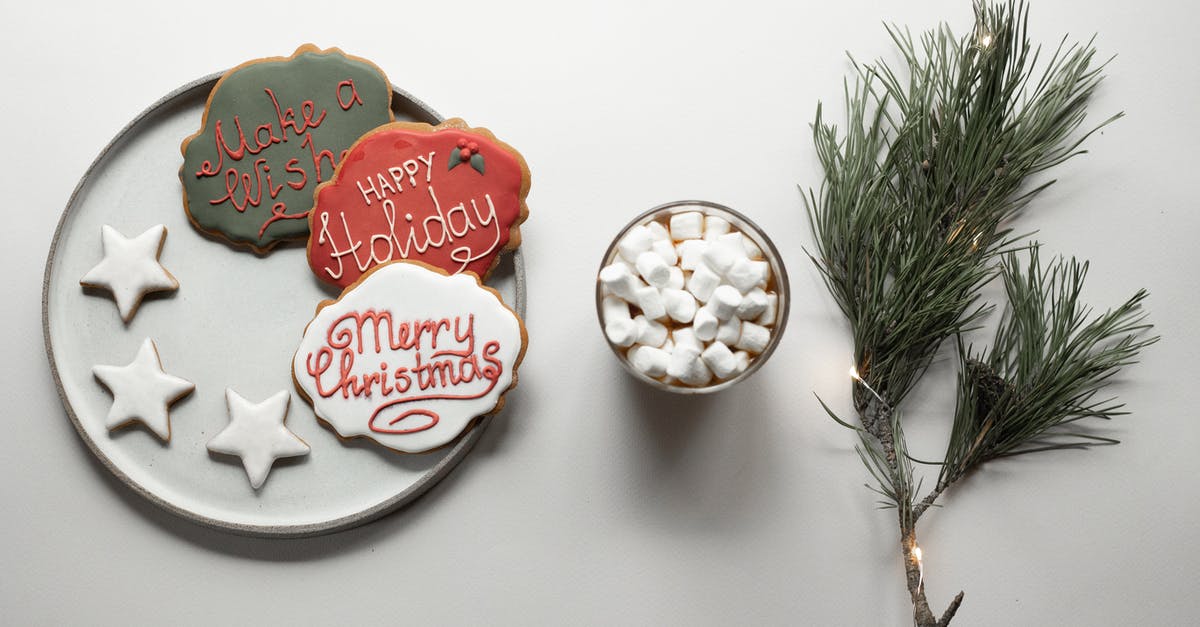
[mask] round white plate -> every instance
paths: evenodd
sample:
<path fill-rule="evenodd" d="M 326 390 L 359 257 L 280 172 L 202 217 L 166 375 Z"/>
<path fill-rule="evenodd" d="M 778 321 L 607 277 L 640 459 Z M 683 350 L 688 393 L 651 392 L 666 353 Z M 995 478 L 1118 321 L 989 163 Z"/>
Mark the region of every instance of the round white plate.
<path fill-rule="evenodd" d="M 336 531 L 367 522 L 412 501 L 449 472 L 470 451 L 489 421 L 486 417 L 449 447 L 423 454 L 400 455 L 368 442 L 343 442 L 316 420 L 311 408 L 294 390 L 289 367 L 302 333 L 320 301 L 338 295 L 311 275 L 302 245 L 282 246 L 264 258 L 203 236 L 190 225 L 183 210 L 178 175 L 181 141 L 199 127 L 206 99 L 220 73 L 180 87 L 138 116 L 111 141 L 84 175 L 64 211 L 48 256 L 43 297 L 43 330 L 51 366 L 65 409 L 87 446 L 120 480 L 153 502 L 194 522 L 242 534 L 268 536 L 307 536 Z M 277 461 L 261 490 L 252 489 L 238 458 L 209 454 L 205 443 L 229 422 L 223 392 L 229 386 L 254 403 L 284 389 L 293 396 L 286 424 L 312 447 L 309 456 Z M 195 392 L 170 407 L 171 441 L 164 444 L 142 425 L 108 431 L 103 423 L 113 397 L 91 374 L 94 364 L 128 365 L 145 337 L 154 339 L 165 371 L 195 383 Z M 101 259 L 100 226 L 107 224 L 132 237 L 161 222 L 168 230 L 160 261 L 179 280 L 179 291 L 147 296 L 130 324 L 123 324 L 108 292 L 82 289 L 78 280 Z M 489 281 L 524 316 L 524 265 L 519 251 L 504 259 Z M 436 111 L 396 88 L 392 104 L 398 120 L 442 121 Z"/>

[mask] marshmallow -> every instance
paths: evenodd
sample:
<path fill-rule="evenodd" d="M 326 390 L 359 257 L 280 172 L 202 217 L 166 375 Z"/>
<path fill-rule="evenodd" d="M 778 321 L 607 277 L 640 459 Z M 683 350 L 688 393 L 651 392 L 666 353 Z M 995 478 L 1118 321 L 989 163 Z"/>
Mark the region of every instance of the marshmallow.
<path fill-rule="evenodd" d="M 741 335 L 735 346 L 740 349 L 745 350 L 751 353 L 760 354 L 766 347 L 770 340 L 770 330 L 765 327 L 747 321 L 742 322 L 742 330 Z"/>
<path fill-rule="evenodd" d="M 667 375 L 678 379 L 685 384 L 696 386 L 706 385 L 711 379 L 711 373 L 700 357 L 701 351 L 695 347 L 684 346 L 678 348 L 671 354 L 667 370 Z"/>
<path fill-rule="evenodd" d="M 652 347 L 639 345 L 630 349 L 627 355 L 628 361 L 635 370 L 652 378 L 657 378 L 666 374 L 672 356 L 661 349 Z"/>
<path fill-rule="evenodd" d="M 685 278 L 683 270 L 680 267 L 673 265 L 669 268 L 670 276 L 666 287 L 672 289 L 679 290 L 683 290 L 685 286 Z"/>
<path fill-rule="evenodd" d="M 748 368 L 750 360 L 750 355 L 745 351 L 737 351 L 734 355 L 736 362 L 736 374 L 740 374 Z"/>
<path fill-rule="evenodd" d="M 766 326 L 773 326 L 776 321 L 778 301 L 778 297 L 775 293 L 766 294 L 767 302 L 766 307 L 756 321 L 759 325 Z"/>
<path fill-rule="evenodd" d="M 713 290 L 712 295 L 706 306 L 716 318 L 723 321 L 733 318 L 739 305 L 743 299 L 741 294 L 735 287 L 728 285 L 720 285 Z"/>
<path fill-rule="evenodd" d="M 712 342 L 702 353 L 701 357 L 705 364 L 717 378 L 726 379 L 737 372 L 737 358 L 724 342 Z"/>
<path fill-rule="evenodd" d="M 672 215 L 669 221 L 669 226 L 672 237 L 678 240 L 697 239 L 702 237 L 704 226 L 704 215 L 697 211 L 692 211 Z"/>
<path fill-rule="evenodd" d="M 640 280 L 630 271 L 630 266 L 624 263 L 613 263 L 602 268 L 599 274 L 599 280 L 607 291 L 627 301 L 634 301 L 636 297 L 635 292 L 642 285 Z"/>
<path fill-rule="evenodd" d="M 765 261 L 755 261 L 747 259 L 737 259 L 732 265 L 725 275 L 730 284 L 740 292 L 744 294 L 761 284 L 765 284 L 766 280 L 769 275 L 769 264 Z"/>
<path fill-rule="evenodd" d="M 668 332 L 667 328 L 663 325 L 655 321 L 647 319 L 643 314 L 632 318 L 637 326 L 637 336 L 636 343 L 653 347 L 661 347 L 667 338 Z"/>
<path fill-rule="evenodd" d="M 727 241 L 717 240 L 712 240 L 702 253 L 702 259 L 703 263 L 719 274 L 723 275 L 728 272 L 743 252 L 740 246 Z"/>
<path fill-rule="evenodd" d="M 668 288 L 663 290 L 663 296 L 667 312 L 671 319 L 677 322 L 686 324 L 692 322 L 697 311 L 698 305 L 694 297 L 687 291 Z"/>
<path fill-rule="evenodd" d="M 705 240 L 692 239 L 682 241 L 675 247 L 679 258 L 679 267 L 683 270 L 694 270 L 701 263 L 703 254 L 709 245 Z"/>
<path fill-rule="evenodd" d="M 741 320 L 734 318 L 721 322 L 717 331 L 716 340 L 724 343 L 727 345 L 735 345 L 740 338 L 741 332 Z"/>
<path fill-rule="evenodd" d="M 619 319 L 630 319 L 630 313 L 628 303 L 622 299 L 614 295 L 604 296 L 601 308 L 602 318 L 605 323 Z"/>
<path fill-rule="evenodd" d="M 704 233 L 703 239 L 711 241 L 722 235 L 729 233 L 730 229 L 730 225 L 728 221 L 720 217 L 708 215 L 710 216 L 705 216 Z"/>
<path fill-rule="evenodd" d="M 694 348 L 697 355 L 703 350 L 703 345 L 696 337 L 692 327 L 681 327 L 673 330 L 671 336 L 674 346 L 674 351 L 677 352 L 686 347 Z"/>
<path fill-rule="evenodd" d="M 652 245 L 651 250 L 663 259 L 668 266 L 675 267 L 678 261 L 678 256 L 674 244 L 668 239 L 655 241 Z"/>
<path fill-rule="evenodd" d="M 635 322 L 631 319 L 622 319 L 618 318 L 611 321 L 606 321 L 605 328 L 605 333 L 610 342 L 618 346 L 625 347 L 633 345 L 636 340 L 637 334 L 637 330 Z"/>
<path fill-rule="evenodd" d="M 701 351 L 698 347 L 687 344 L 677 344 L 674 351 L 671 353 L 666 374 L 671 377 L 677 378 L 681 378 L 687 369 L 692 361 L 698 361 Z"/>
<path fill-rule="evenodd" d="M 714 340 L 717 334 L 720 322 L 714 314 L 709 309 L 709 307 L 701 308 L 696 312 L 692 327 L 697 339 L 706 342 Z"/>
<path fill-rule="evenodd" d="M 720 276 L 703 263 L 700 263 L 696 268 L 687 282 L 687 290 L 693 294 L 700 302 L 707 302 L 716 288 L 717 288 L 721 280 Z"/>
<path fill-rule="evenodd" d="M 639 253 L 635 265 L 640 275 L 644 278 L 646 282 L 652 286 L 660 288 L 666 286 L 670 277 L 669 264 L 658 253 L 651 251 Z"/>
<path fill-rule="evenodd" d="M 758 260 L 765 258 L 761 249 L 750 237 L 743 235 L 742 242 L 743 248 L 748 258 Z"/>
<path fill-rule="evenodd" d="M 672 353 L 674 348 L 674 344 L 670 338 L 668 337 L 664 342 L 660 348 L 662 350 L 668 353 Z"/>
<path fill-rule="evenodd" d="M 659 222 L 655 221 L 651 221 L 646 225 L 650 232 L 651 236 L 654 241 L 671 241 L 671 236 L 666 226 Z"/>
<path fill-rule="evenodd" d="M 667 314 L 665 306 L 665 302 L 660 291 L 656 288 L 652 286 L 647 286 L 636 289 L 635 293 L 635 302 L 648 319 L 663 319 Z"/>
<path fill-rule="evenodd" d="M 737 308 L 736 315 L 737 318 L 747 320 L 755 320 L 766 311 L 768 300 L 768 296 L 761 288 L 755 287 L 745 294 Z"/>
<path fill-rule="evenodd" d="M 639 254 L 646 251 L 650 250 L 653 240 L 651 233 L 648 227 L 641 225 L 634 225 L 625 235 L 618 244 L 618 250 L 621 257 L 630 263 L 635 263 Z"/>

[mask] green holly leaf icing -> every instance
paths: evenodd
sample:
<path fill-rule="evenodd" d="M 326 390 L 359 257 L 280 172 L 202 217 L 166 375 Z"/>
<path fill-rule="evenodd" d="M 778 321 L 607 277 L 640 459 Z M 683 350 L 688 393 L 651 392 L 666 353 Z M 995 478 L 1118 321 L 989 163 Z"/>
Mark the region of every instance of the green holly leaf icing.
<path fill-rule="evenodd" d="M 223 76 L 210 95 L 202 128 L 183 142 L 184 161 L 180 171 L 185 207 L 193 224 L 199 229 L 262 252 L 282 241 L 308 237 L 308 216 L 317 184 L 331 179 L 340 156 L 364 133 L 392 120 L 390 83 L 375 65 L 334 50 L 324 51 L 304 45 L 291 58 L 263 60 L 242 65 Z"/>
<path fill-rule="evenodd" d="M 458 149 L 451 150 L 450 155 L 448 170 L 452 170 L 458 165 L 463 162 L 462 161 L 459 151 Z"/>
<path fill-rule="evenodd" d="M 484 159 L 482 154 L 476 153 L 471 156 L 470 163 L 472 167 L 482 175 L 484 174 Z"/>

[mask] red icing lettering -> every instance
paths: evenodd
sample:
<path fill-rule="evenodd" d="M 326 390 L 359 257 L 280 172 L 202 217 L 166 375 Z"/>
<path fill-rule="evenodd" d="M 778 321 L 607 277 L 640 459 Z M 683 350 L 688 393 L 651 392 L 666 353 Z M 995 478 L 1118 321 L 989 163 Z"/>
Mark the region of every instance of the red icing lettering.
<path fill-rule="evenodd" d="M 319 187 L 310 220 L 309 263 L 315 274 L 323 280 L 345 288 L 372 267 L 396 259 L 416 259 L 452 273 L 468 271 L 485 278 L 499 253 L 520 243 L 512 235 L 524 217 L 524 198 L 528 188 L 528 172 L 519 154 L 487 136 L 461 128 L 461 121 L 438 127 L 401 123 L 386 125 L 366 134 L 341 161 L 335 179 Z M 479 169 L 469 164 L 446 167 L 457 155 L 459 142 L 476 146 L 475 157 L 481 158 Z M 323 158 L 333 158 L 310 147 L 317 173 Z"/>
<path fill-rule="evenodd" d="M 353 80 L 346 80 L 338 83 L 337 88 L 337 98 L 339 105 L 343 111 L 348 110 L 356 103 L 361 106 L 363 102 L 358 93 Z M 343 97 L 343 91 L 347 86 L 350 90 L 349 99 L 344 101 Z"/>

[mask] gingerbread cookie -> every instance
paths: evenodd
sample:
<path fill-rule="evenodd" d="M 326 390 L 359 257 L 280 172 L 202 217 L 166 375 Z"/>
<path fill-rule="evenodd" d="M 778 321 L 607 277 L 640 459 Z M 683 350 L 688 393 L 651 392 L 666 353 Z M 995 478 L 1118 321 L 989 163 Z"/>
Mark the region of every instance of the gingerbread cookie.
<path fill-rule="evenodd" d="M 521 155 L 486 129 L 474 129 L 458 118 L 436 125 L 397 122 L 371 131 L 352 146 L 331 180 L 317 188 L 314 208 L 309 218 L 308 259 L 313 272 L 322 280 L 345 288 L 372 267 L 393 260 L 407 259 L 421 261 L 452 273 L 471 272 L 485 279 L 498 262 L 500 253 L 520 246 L 520 226 L 529 213 L 525 201 L 530 185 L 530 173 Z"/>
<path fill-rule="evenodd" d="M 135 422 L 141 422 L 164 442 L 170 441 L 171 431 L 169 417 L 169 406 L 195 389 L 193 382 L 163 372 L 160 358 L 153 340 L 145 338 L 134 360 L 126 366 L 100 365 L 93 366 L 93 374 L 113 395 L 113 403 L 106 417 L 105 424 L 110 431 Z"/>
<path fill-rule="evenodd" d="M 278 57 L 249 61 L 225 73 L 209 95 L 200 130 L 182 142 L 184 161 L 180 171 L 185 209 L 195 228 L 263 254 L 282 241 L 302 239 L 308 235 L 308 214 L 312 206 L 314 189 L 323 181 L 330 179 L 345 150 L 366 131 L 391 121 L 391 85 L 381 70 L 368 61 L 347 55 L 335 47 L 324 51 L 310 45 L 302 46 L 289 58 Z"/>
<path fill-rule="evenodd" d="M 505 393 L 516 384 L 518 367 L 525 352 L 527 333 L 519 317 L 473 274 L 452 274 L 419 262 L 397 261 L 371 268 L 335 301 L 324 301 L 307 327 L 293 361 L 293 376 L 297 389 L 313 406 L 317 416 L 343 438 L 368 437 L 396 451 L 417 453 L 431 450 L 451 442 L 479 417 L 501 409 Z"/>
<path fill-rule="evenodd" d="M 291 396 L 285 389 L 258 403 L 247 400 L 231 388 L 226 388 L 226 400 L 230 416 L 230 423 L 207 443 L 208 450 L 215 453 L 236 456 L 240 458 L 252 487 L 257 490 L 264 484 L 276 459 L 308 455 L 310 451 L 309 445 L 284 425 L 289 408 Z"/>
<path fill-rule="evenodd" d="M 167 232 L 166 227 L 160 224 L 152 227 L 135 237 L 127 238 L 107 224 L 102 226 L 103 259 L 79 280 L 82 286 L 107 290 L 112 293 L 122 320 L 127 323 L 134 317 L 145 295 L 152 292 L 177 290 L 179 283 L 158 261 Z"/>

